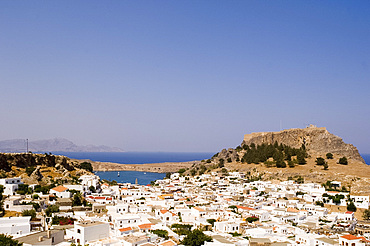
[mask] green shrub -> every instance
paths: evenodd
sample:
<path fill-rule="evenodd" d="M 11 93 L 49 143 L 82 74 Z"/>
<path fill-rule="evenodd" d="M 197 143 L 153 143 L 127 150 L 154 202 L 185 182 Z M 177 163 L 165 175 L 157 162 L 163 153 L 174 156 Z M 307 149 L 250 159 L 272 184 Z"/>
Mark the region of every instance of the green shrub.
<path fill-rule="evenodd" d="M 339 159 L 339 164 L 346 165 L 348 165 L 348 161 L 346 157 L 343 157 Z"/>
<path fill-rule="evenodd" d="M 315 161 L 317 165 L 324 165 L 325 163 L 325 162 L 324 158 L 320 157 L 318 157 L 318 159 L 317 157 Z"/>
<path fill-rule="evenodd" d="M 326 156 L 327 159 L 333 159 L 333 154 L 331 153 L 327 153 Z"/>
<path fill-rule="evenodd" d="M 91 164 L 92 163 L 87 162 L 83 162 L 80 164 L 80 168 L 83 169 L 84 169 L 90 172 L 93 172 L 93 168 Z"/>

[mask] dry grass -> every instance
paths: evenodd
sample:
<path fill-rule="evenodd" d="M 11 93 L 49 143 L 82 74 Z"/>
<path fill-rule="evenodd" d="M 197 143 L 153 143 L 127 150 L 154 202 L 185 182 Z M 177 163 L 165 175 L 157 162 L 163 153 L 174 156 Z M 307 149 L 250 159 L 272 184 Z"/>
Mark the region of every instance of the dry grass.
<path fill-rule="evenodd" d="M 22 216 L 22 213 L 14 211 L 11 211 L 5 210 L 4 216 L 2 217 L 17 217 Z"/>

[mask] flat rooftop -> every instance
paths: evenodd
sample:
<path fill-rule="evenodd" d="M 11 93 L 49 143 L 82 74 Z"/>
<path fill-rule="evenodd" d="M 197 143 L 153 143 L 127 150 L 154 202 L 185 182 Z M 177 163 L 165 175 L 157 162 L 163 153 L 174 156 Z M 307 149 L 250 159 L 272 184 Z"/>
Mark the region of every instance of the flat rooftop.
<path fill-rule="evenodd" d="M 75 224 L 83 227 L 88 227 L 95 226 L 99 225 L 106 224 L 108 223 L 97 221 L 83 221 L 85 222 L 76 223 L 78 224 Z"/>

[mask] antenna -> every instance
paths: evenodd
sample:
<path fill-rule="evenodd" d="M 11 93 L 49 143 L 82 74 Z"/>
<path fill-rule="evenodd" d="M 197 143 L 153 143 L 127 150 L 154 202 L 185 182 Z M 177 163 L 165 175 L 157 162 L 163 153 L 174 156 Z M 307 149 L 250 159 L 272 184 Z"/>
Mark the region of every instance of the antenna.
<path fill-rule="evenodd" d="M 27 152 L 25 153 L 29 153 L 29 148 L 28 141 L 28 137 L 26 140 Z"/>
<path fill-rule="evenodd" d="M 280 120 L 280 131 L 282 131 L 282 120 Z"/>

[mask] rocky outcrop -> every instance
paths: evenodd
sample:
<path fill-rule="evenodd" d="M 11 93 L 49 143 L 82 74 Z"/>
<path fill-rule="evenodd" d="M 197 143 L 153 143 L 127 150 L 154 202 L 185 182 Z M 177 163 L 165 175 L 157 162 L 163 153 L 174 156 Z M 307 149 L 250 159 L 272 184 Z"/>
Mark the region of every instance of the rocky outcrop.
<path fill-rule="evenodd" d="M 258 144 L 266 143 L 267 144 L 273 144 L 276 142 L 284 144 L 290 146 L 294 148 L 300 148 L 303 144 L 306 148 L 309 154 L 313 154 L 324 155 L 329 152 L 335 154 L 341 155 L 365 163 L 364 159 L 360 155 L 356 147 L 351 144 L 344 143 L 341 138 L 328 132 L 325 127 L 317 127 L 312 125 L 308 127 L 301 129 L 291 129 L 285 130 L 278 132 L 263 132 L 247 134 L 244 137 L 242 145 L 245 144 L 250 145 L 251 143 Z"/>

